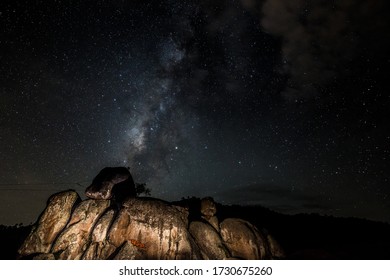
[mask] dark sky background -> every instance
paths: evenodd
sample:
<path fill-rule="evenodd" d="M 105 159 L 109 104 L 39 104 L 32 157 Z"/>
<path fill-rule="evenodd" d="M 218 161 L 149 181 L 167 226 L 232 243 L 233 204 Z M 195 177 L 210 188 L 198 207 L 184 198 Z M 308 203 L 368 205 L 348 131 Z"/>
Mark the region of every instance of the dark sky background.
<path fill-rule="evenodd" d="M 70 187 L 81 193 L 104 166 L 130 166 L 135 182 L 146 182 L 154 197 L 172 201 L 189 196 L 213 196 L 217 202 L 228 204 L 259 204 L 284 213 L 316 213 L 390 221 L 390 108 L 389 85 L 390 45 L 387 0 L 311 0 L 252 0 L 70 1 L 53 1 L 1 0 L 0 9 L 0 224 L 30 223 L 36 220 L 50 194 Z"/>

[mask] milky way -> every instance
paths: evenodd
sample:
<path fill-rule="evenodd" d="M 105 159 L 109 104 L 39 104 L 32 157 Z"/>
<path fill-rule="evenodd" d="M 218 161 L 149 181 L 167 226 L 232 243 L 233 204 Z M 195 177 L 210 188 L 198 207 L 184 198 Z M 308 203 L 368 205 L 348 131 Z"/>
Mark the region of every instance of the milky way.
<path fill-rule="evenodd" d="M 360 217 L 389 221 L 390 129 L 388 123 L 390 108 L 388 79 L 389 61 L 387 51 L 389 47 L 386 1 L 281 1 L 277 0 L 159 1 L 86 1 L 34 3 L 21 1 L 1 1 L 0 8 L 1 39 L 0 94 L 1 213 L 15 213 L 1 216 L 0 223 L 32 222 L 41 210 L 47 197 L 55 191 L 73 187 L 81 194 L 97 173 L 106 166 L 129 166 L 136 182 L 147 184 L 155 197 L 173 201 L 188 196 L 212 196 L 220 203 L 260 204 L 285 213 L 313 212 L 331 215 Z"/>

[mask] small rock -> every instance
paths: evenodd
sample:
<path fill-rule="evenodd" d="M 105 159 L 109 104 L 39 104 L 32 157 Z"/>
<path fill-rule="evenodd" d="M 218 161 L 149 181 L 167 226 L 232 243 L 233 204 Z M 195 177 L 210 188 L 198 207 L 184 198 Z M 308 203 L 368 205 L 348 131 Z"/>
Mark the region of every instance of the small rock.
<path fill-rule="evenodd" d="M 215 202 L 214 201 L 212 197 L 206 197 L 201 200 L 201 204 L 200 208 L 202 217 L 207 220 L 208 220 L 215 215 L 217 211 Z"/>

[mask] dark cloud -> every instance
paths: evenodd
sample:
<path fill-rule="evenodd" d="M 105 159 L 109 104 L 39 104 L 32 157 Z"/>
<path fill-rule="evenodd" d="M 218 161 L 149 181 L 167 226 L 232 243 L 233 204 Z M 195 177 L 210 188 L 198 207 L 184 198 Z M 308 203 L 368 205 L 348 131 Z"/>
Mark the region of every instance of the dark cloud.
<path fill-rule="evenodd" d="M 267 0 L 262 7 L 262 25 L 265 31 L 282 38 L 282 59 L 280 71 L 288 76 L 287 85 L 283 93 L 286 98 L 294 100 L 298 98 L 314 97 L 320 93 L 324 87 L 338 79 L 344 79 L 353 74 L 356 69 L 360 70 L 374 58 L 382 55 L 383 60 L 386 56 L 385 52 L 389 45 L 389 37 L 387 31 L 387 12 L 388 1 L 369 1 L 359 0 L 323 1 L 294 0 L 290 1 L 278 0 Z"/>

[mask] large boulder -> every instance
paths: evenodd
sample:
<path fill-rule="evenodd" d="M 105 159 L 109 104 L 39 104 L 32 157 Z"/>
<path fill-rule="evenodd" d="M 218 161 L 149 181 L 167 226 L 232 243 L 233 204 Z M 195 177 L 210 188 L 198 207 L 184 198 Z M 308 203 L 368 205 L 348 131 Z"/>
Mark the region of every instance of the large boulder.
<path fill-rule="evenodd" d="M 54 241 L 67 224 L 71 215 L 74 206 L 80 199 L 79 195 L 74 191 L 65 191 L 52 195 L 49 199 L 46 207 L 28 237 L 27 237 L 18 251 L 21 256 L 26 256 L 38 253 L 49 253 L 49 252 Z"/>
<path fill-rule="evenodd" d="M 74 211 L 70 220 L 65 230 L 60 235 L 56 241 L 51 251 L 53 253 L 58 255 L 58 259 L 80 259 L 87 247 L 90 240 L 90 236 L 96 222 L 109 206 L 111 201 L 107 200 L 93 200 L 89 199 L 80 203 Z"/>
<path fill-rule="evenodd" d="M 100 199 L 107 200 L 113 198 L 122 203 L 124 199 L 128 197 L 136 197 L 136 190 L 134 182 L 132 177 L 128 169 L 124 167 L 107 167 L 102 169 L 99 173 L 94 179 L 91 185 L 85 189 L 85 193 L 88 198 L 95 199 Z"/>
<path fill-rule="evenodd" d="M 247 221 L 240 219 L 232 218 L 228 218 L 223 221 L 220 225 L 221 229 L 221 235 L 225 245 L 229 250 L 232 256 L 237 258 L 254 260 L 259 259 L 267 259 L 271 258 L 270 254 L 268 249 L 267 240 L 263 235 L 257 228 Z"/>
<path fill-rule="evenodd" d="M 126 242 L 130 243 L 143 250 L 146 259 L 201 259 L 201 255 L 198 247 L 187 230 L 188 219 L 182 214 L 186 211 L 179 211 L 174 207 L 163 201 L 155 199 L 145 198 L 130 198 L 124 202 L 122 208 L 112 226 L 109 235 L 108 242 L 118 248 Z"/>
<path fill-rule="evenodd" d="M 210 225 L 206 223 L 199 221 L 195 221 L 190 224 L 189 230 L 191 234 L 194 238 L 200 249 L 201 249 L 202 255 L 204 259 L 217 260 L 229 258 L 230 256 L 229 252 L 226 247 L 225 247 L 221 238 L 217 231 Z"/>

